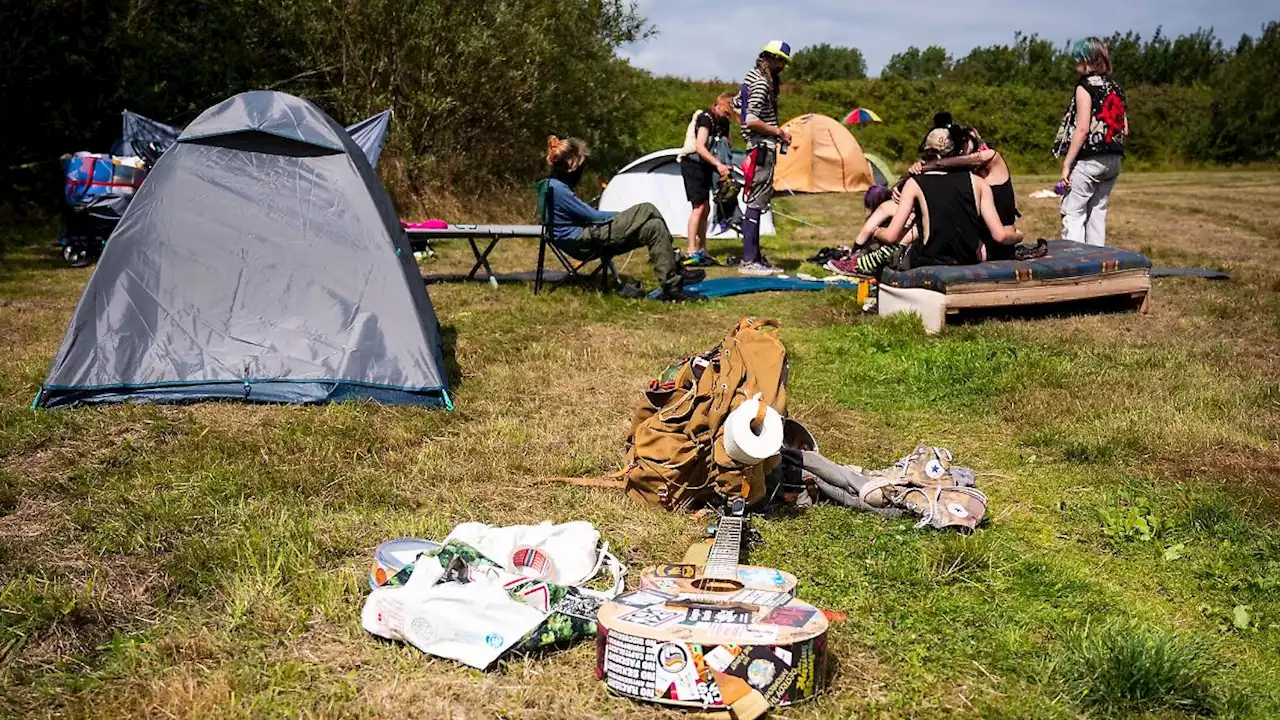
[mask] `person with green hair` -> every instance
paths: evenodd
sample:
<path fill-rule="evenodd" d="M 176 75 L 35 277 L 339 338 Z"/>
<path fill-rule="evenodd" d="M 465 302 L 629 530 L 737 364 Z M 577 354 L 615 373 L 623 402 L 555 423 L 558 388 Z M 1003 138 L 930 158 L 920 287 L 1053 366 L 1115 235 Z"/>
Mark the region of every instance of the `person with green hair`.
<path fill-rule="evenodd" d="M 1054 156 L 1063 158 L 1061 182 L 1065 192 L 1061 205 L 1063 239 L 1099 246 L 1106 245 L 1106 221 L 1110 196 L 1121 170 L 1129 128 L 1125 92 L 1112 78 L 1112 64 L 1107 46 L 1100 38 L 1092 37 L 1075 42 L 1072 53 L 1079 76 L 1071 104 L 1064 117 L 1055 141 Z"/>

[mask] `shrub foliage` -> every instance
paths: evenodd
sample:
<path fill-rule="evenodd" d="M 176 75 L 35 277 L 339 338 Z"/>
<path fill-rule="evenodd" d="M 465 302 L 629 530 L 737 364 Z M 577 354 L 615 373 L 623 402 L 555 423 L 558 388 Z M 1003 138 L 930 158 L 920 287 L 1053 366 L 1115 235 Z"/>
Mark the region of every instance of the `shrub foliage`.
<path fill-rule="evenodd" d="M 432 0 L 192 0 L 181 4 L 145 0 L 42 0 L 0 5 L 0 24 L 22 30 L 8 35 L 0 52 L 0 88 L 22 124 L 12 141 L 0 192 L 5 198 L 57 205 L 57 156 L 81 149 L 105 151 L 117 137 L 124 108 L 179 126 L 231 94 L 250 89 L 279 89 L 308 97 L 346 124 L 391 106 L 395 112 L 383 176 L 394 172 L 393 193 L 414 195 L 439 187 L 470 194 L 514 182 L 526 183 L 540 172 L 546 134 L 579 134 L 592 144 L 596 170 L 605 173 L 644 152 L 680 144 L 691 112 L 733 85 L 658 78 L 632 67 L 617 55 L 618 48 L 651 32 L 631 0 L 497 0 L 480 4 Z M 887 121 L 857 131 L 865 147 L 902 162 L 910 161 L 933 113 L 944 108 L 981 131 L 1021 171 L 1047 170 L 1052 136 L 1070 98 L 1073 71 L 1065 49 L 1033 35 L 1018 34 L 1011 45 L 978 48 L 956 61 L 938 47 L 910 48 L 892 59 L 879 79 L 865 79 L 865 61 L 857 48 L 817 45 L 802 49 L 784 79 L 783 114 L 788 117 L 814 111 L 838 117 L 858 105 L 872 108 Z M 1276 161 L 1280 150 L 1280 21 L 1227 47 L 1209 30 L 1171 39 L 1157 31 L 1148 41 L 1133 32 L 1111 36 L 1117 78 L 1128 87 L 1132 120 L 1131 160 L 1154 168 L 1187 163 Z"/>

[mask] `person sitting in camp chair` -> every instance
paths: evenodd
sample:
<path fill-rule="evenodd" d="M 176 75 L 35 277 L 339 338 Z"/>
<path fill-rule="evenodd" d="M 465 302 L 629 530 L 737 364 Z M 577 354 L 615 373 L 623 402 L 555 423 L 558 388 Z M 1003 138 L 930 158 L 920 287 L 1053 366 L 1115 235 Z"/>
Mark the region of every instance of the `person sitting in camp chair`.
<path fill-rule="evenodd" d="M 668 301 L 703 300 L 703 296 L 685 289 L 684 285 L 699 282 L 705 278 L 705 271 L 682 268 L 677 259 L 672 236 L 661 213 L 651 203 L 643 203 L 615 213 L 596 210 L 576 196 L 574 190 L 582 176 L 589 152 L 585 142 L 577 138 L 562 139 L 551 135 L 548 140 L 547 160 L 551 167 L 551 174 L 546 186 L 550 199 L 549 212 L 555 244 L 570 254 L 617 255 L 642 247 L 647 248 L 651 265 L 661 288 L 660 299 Z"/>

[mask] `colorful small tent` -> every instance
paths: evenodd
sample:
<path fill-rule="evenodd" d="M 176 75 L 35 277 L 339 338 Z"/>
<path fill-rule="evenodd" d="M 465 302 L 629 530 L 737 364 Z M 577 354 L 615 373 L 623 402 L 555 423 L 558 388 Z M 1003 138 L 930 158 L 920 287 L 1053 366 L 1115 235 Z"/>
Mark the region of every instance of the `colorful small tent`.
<path fill-rule="evenodd" d="M 809 193 L 830 192 L 863 192 L 875 183 L 869 164 L 859 144 L 850 131 L 835 119 L 810 113 L 793 119 L 784 126 L 792 133 L 792 143 L 786 155 L 779 155 L 774 181 L 774 190 Z"/>

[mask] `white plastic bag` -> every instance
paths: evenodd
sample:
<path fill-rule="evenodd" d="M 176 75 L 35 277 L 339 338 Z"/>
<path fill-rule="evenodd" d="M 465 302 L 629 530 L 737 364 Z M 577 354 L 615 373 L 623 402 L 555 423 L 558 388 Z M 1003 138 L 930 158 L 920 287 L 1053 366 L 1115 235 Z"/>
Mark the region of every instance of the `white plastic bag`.
<path fill-rule="evenodd" d="M 600 534 L 588 521 L 577 521 L 556 525 L 546 522 L 536 525 L 494 527 L 479 523 L 466 523 L 456 526 L 444 542 L 456 540 L 472 546 L 494 562 L 502 565 L 506 572 L 563 585 L 579 587 L 585 593 L 595 597 L 612 598 L 623 590 L 626 568 L 609 552 L 607 543 L 602 544 Z M 603 592 L 586 590 L 583 585 L 597 576 L 603 568 L 607 568 L 612 580 L 611 589 Z"/>
<path fill-rule="evenodd" d="M 482 575 L 467 583 L 447 582 L 427 586 L 440 574 L 427 563 L 421 568 L 416 567 L 410 581 L 403 587 L 382 588 L 372 591 L 362 610 L 362 625 L 366 631 L 383 638 L 406 642 L 429 654 L 457 661 L 481 670 L 485 669 L 546 619 L 547 614 L 511 598 L 504 587 L 505 582 L 517 580 L 516 576 L 495 572 L 493 578 Z M 421 573 L 424 582 L 413 583 Z"/>

